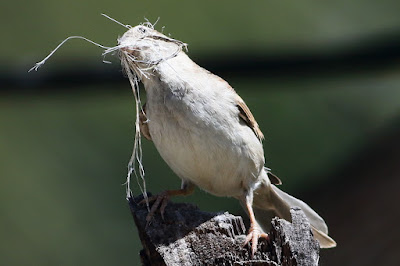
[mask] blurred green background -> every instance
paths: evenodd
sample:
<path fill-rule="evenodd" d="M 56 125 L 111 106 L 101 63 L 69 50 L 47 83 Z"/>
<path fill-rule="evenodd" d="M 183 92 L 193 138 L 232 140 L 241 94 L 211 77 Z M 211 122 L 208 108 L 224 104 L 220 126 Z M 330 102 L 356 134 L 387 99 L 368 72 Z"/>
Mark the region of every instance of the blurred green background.
<path fill-rule="evenodd" d="M 135 25 L 147 19 L 152 22 L 160 18 L 156 28 L 189 44 L 189 55 L 203 66 L 226 79 L 249 105 L 266 137 L 264 144 L 267 164 L 283 181 L 283 189 L 305 200 L 326 218 L 332 235 L 338 242 L 338 248 L 321 252 L 321 265 L 375 265 L 384 254 L 386 265 L 398 265 L 399 261 L 387 251 L 400 248 L 392 233 L 387 242 L 384 237 L 380 243 L 366 243 L 366 235 L 376 235 L 399 217 L 397 208 L 389 205 L 400 199 L 395 192 L 389 192 L 399 177 L 397 143 L 396 132 L 400 132 L 400 3 L 395 0 L 371 1 L 284 1 L 120 1 L 85 0 L 77 1 L 1 1 L 0 83 L 0 263 L 4 265 L 138 265 L 141 246 L 125 197 L 124 184 L 134 136 L 134 101 L 128 80 L 123 78 L 117 57 L 108 57 L 112 65 L 102 63 L 101 49 L 79 40 L 73 40 L 66 44 L 37 72 L 26 73 L 28 69 L 47 55 L 64 38 L 71 35 L 81 35 L 108 46 L 113 46 L 126 29 L 99 15 L 105 13 L 126 24 Z M 148 190 L 155 193 L 168 188 L 177 188 L 181 183 L 162 160 L 151 143 L 144 140 L 144 161 Z M 208 211 L 227 211 L 244 215 L 236 199 L 216 198 L 198 190 L 192 196 L 173 200 L 191 202 Z M 134 192 L 139 193 L 137 185 L 133 182 Z M 371 219 L 376 216 L 387 222 Z M 371 201 L 377 206 L 371 211 Z M 390 195 L 394 200 L 384 200 Z M 369 256 L 361 261 L 360 256 Z"/>

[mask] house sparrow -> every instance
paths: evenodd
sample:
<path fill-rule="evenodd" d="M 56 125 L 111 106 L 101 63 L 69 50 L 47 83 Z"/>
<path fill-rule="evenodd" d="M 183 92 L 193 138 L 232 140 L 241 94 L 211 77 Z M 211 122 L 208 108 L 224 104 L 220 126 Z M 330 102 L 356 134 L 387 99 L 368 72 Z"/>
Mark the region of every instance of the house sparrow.
<path fill-rule="evenodd" d="M 165 191 L 156 197 L 149 214 L 149 220 L 159 207 L 162 214 L 170 196 L 191 194 L 196 186 L 216 196 L 237 198 L 249 215 L 251 225 L 245 243 L 252 243 L 252 254 L 255 254 L 259 237 L 268 238 L 264 228 L 271 221 L 257 219 L 255 213 L 270 212 L 291 222 L 290 207 L 301 207 L 310 222 L 313 234 L 323 248 L 336 247 L 335 241 L 328 236 L 328 229 L 323 219 L 305 203 L 285 193 L 275 186 L 282 182 L 266 168 L 262 143 L 264 136 L 250 110 L 243 100 L 226 81 L 194 63 L 183 50 L 185 43 L 168 37 L 149 26 L 140 25 L 131 28 L 117 41 L 121 60 L 124 69 L 139 79 L 144 85 L 147 101 L 140 114 L 140 127 L 142 135 L 153 142 L 161 156 L 169 166 L 182 180 L 181 189 Z"/>

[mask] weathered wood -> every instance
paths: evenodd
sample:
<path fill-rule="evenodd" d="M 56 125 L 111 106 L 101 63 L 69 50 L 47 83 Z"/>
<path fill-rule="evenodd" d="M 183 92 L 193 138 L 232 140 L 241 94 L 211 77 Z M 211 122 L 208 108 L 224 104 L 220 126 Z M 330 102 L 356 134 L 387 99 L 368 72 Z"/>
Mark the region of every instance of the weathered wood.
<path fill-rule="evenodd" d="M 255 256 L 251 259 L 249 246 L 242 247 L 246 231 L 241 217 L 232 215 L 228 213 L 215 213 L 203 212 L 195 206 L 190 204 L 170 202 L 165 210 L 163 221 L 158 212 L 154 216 L 150 224 L 146 226 L 146 218 L 148 211 L 145 205 L 137 205 L 144 198 L 141 196 L 129 199 L 130 208 L 139 233 L 143 248 L 140 254 L 143 265 L 275 265 L 318 265 L 319 255 L 319 245 L 312 235 L 309 224 L 300 208 L 292 208 L 292 223 L 276 218 L 271 221 L 272 227 L 269 241 L 261 239 Z"/>

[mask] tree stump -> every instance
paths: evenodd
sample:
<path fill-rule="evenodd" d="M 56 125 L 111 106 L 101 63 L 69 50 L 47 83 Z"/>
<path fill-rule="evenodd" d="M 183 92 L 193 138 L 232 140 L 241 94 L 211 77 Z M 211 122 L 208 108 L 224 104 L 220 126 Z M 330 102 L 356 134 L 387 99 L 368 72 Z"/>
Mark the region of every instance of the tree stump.
<path fill-rule="evenodd" d="M 148 211 L 145 204 L 136 204 L 144 198 L 140 196 L 128 199 L 130 207 L 143 247 L 140 253 L 142 265 L 280 265 L 318 265 L 319 255 L 319 244 L 313 237 L 309 223 L 300 208 L 291 208 L 292 224 L 282 219 L 274 218 L 271 222 L 272 228 L 269 234 L 269 240 L 260 239 L 256 255 L 252 259 L 249 245 L 243 247 L 246 231 L 241 217 L 226 213 L 210 213 L 199 210 L 197 206 L 190 204 L 169 202 L 164 213 L 164 221 L 157 211 L 149 225 L 146 221 Z"/>

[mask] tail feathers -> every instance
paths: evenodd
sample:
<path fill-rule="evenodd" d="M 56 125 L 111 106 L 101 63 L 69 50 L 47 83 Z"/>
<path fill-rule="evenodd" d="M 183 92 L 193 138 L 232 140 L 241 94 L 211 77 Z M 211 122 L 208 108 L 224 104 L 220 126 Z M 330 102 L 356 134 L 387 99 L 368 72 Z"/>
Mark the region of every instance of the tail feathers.
<path fill-rule="evenodd" d="M 336 247 L 337 244 L 336 243 L 327 233 L 324 233 L 320 231 L 313 226 L 311 224 L 311 229 L 314 236 L 314 238 L 318 240 L 321 248 L 331 248 Z"/>
<path fill-rule="evenodd" d="M 304 202 L 284 192 L 275 186 L 271 185 L 274 194 L 275 192 L 278 197 L 279 197 L 278 201 L 283 200 L 290 208 L 293 207 L 300 207 L 303 211 L 307 217 L 311 225 L 318 230 L 323 233 L 328 234 L 328 228 L 325 222 L 322 217 L 317 214 L 311 207 Z"/>
<path fill-rule="evenodd" d="M 336 243 L 333 239 L 328 236 L 328 228 L 325 222 L 322 217 L 317 214 L 312 208 L 302 201 L 284 192 L 275 186 L 271 184 L 270 187 L 268 186 L 263 187 L 261 191 L 255 191 L 254 198 L 254 204 L 257 209 L 260 209 L 256 211 L 259 213 L 263 211 L 272 211 L 281 218 L 286 220 L 291 221 L 290 208 L 295 207 L 300 207 L 303 211 L 308 219 L 309 220 L 314 237 L 319 241 L 321 248 L 328 248 L 335 247 Z M 260 221 L 257 217 L 257 212 L 256 215 L 257 220 L 261 225 L 266 223 Z"/>

